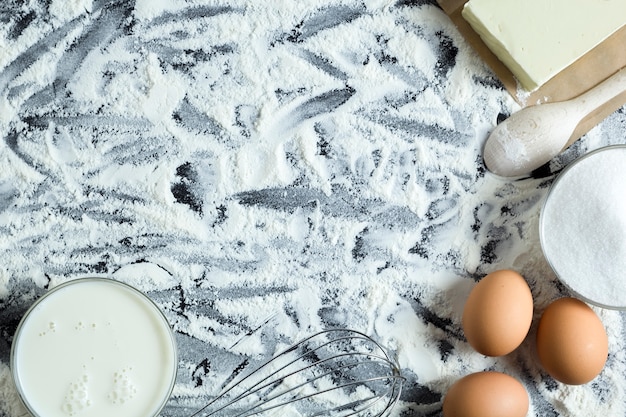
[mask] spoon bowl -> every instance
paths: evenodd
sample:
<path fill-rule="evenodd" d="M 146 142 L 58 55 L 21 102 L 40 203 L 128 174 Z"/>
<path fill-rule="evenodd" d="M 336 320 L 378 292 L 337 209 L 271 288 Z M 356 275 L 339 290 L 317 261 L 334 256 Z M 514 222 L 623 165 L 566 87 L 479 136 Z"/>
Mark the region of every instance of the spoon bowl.
<path fill-rule="evenodd" d="M 495 174 L 506 177 L 514 177 L 526 174 L 548 162 L 573 142 L 577 127 L 583 119 L 606 103 L 614 99 L 626 91 L 626 67 L 589 91 L 573 99 L 561 102 L 549 103 L 528 107 L 512 115 L 497 126 L 488 138 L 483 152 L 483 156 L 486 167 Z"/>

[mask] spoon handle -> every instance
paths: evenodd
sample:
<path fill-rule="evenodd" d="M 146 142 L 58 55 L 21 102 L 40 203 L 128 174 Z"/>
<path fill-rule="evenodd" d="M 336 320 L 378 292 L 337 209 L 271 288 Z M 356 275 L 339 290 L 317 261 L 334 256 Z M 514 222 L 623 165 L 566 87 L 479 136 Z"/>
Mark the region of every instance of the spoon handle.
<path fill-rule="evenodd" d="M 622 93 L 626 90 L 626 67 L 625 67 L 607 79 L 583 94 L 572 100 L 580 109 L 581 113 L 585 116 Z"/>
<path fill-rule="evenodd" d="M 626 101 L 626 67 L 625 67 L 595 87 L 575 99 L 575 107 L 579 108 L 582 115 L 581 120 L 578 124 L 563 149 L 565 149 L 579 138 L 592 129 L 596 125 L 598 120 L 603 120 L 615 111 L 619 109 Z M 601 91 L 594 91 L 597 89 Z"/>

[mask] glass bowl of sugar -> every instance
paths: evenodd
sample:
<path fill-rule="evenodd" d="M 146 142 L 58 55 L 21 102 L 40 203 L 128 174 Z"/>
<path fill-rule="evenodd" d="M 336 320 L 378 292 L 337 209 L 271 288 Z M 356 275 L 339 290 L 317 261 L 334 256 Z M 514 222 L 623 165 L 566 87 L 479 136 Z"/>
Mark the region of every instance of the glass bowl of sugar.
<path fill-rule="evenodd" d="M 82 278 L 69 281 L 56 287 L 37 300 L 24 315 L 17 329 L 11 348 L 11 370 L 19 396 L 30 413 L 36 417 L 118 417 L 157 416 L 171 396 L 177 373 L 177 351 L 173 332 L 166 317 L 153 301 L 137 289 L 121 282 L 106 278 Z"/>
<path fill-rule="evenodd" d="M 593 151 L 577 159 L 560 174 L 550 188 L 540 214 L 540 243 L 546 259 L 562 283 L 581 299 L 599 307 L 622 310 L 626 309 L 626 225 L 626 145 L 611 145 Z"/>

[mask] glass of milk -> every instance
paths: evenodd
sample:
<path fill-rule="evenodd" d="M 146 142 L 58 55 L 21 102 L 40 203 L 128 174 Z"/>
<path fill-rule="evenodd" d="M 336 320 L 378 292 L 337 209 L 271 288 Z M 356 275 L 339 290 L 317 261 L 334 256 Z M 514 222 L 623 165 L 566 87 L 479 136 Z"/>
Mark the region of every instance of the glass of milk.
<path fill-rule="evenodd" d="M 156 417 L 170 397 L 175 382 L 177 370 L 177 355 L 175 339 L 169 323 L 159 308 L 145 295 L 133 287 L 111 279 L 101 278 L 84 278 L 70 281 L 51 290 L 33 304 L 21 320 L 14 338 L 11 351 L 11 367 L 16 386 L 23 402 L 32 415 L 38 417 Z"/>

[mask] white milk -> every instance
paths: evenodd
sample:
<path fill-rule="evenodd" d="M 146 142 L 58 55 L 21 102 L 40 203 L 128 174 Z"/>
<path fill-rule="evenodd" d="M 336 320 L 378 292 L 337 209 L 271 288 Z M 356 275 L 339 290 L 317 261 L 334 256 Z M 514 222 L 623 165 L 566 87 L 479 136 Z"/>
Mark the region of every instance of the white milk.
<path fill-rule="evenodd" d="M 12 349 L 12 363 L 15 380 L 24 401 L 34 415 L 45 417 L 149 417 L 157 415 L 169 396 L 175 379 L 177 362 L 175 344 L 169 324 L 156 305 L 138 291 L 124 284 L 108 279 L 83 279 L 73 281 L 58 287 L 41 298 L 24 317 L 16 334 Z"/>

